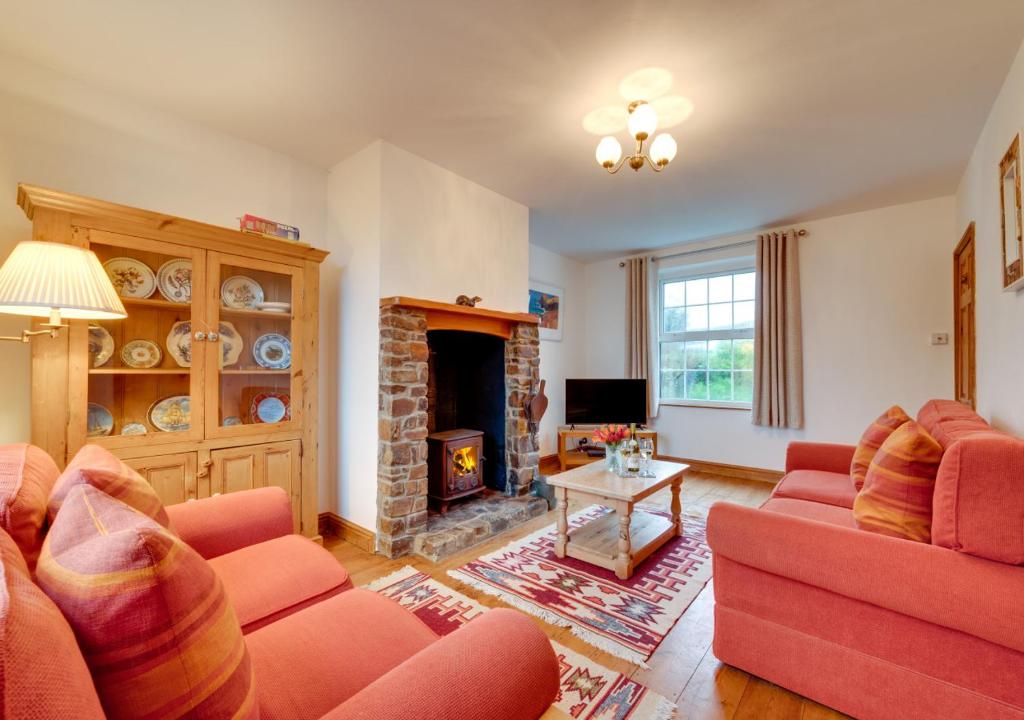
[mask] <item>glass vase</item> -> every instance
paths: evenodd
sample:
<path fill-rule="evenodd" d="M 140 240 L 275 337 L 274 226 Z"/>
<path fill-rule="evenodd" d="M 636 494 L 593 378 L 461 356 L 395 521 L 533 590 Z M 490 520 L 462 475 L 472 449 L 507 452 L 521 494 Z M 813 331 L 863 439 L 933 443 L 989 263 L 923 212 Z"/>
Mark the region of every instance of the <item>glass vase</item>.
<path fill-rule="evenodd" d="M 622 457 L 620 453 L 618 444 L 605 444 L 605 470 L 618 474 L 621 469 L 621 461 Z"/>

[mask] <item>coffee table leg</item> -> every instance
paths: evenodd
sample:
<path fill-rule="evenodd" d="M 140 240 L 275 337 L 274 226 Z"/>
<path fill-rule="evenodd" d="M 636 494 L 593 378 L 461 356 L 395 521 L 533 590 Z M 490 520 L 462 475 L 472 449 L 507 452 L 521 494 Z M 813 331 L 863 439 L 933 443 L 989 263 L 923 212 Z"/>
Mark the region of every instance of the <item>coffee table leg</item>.
<path fill-rule="evenodd" d="M 680 495 L 682 480 L 681 477 L 673 481 L 671 488 L 672 497 L 671 504 L 672 522 L 675 528 L 677 536 L 682 536 L 683 530 L 681 520 L 681 508 Z"/>
<path fill-rule="evenodd" d="M 566 557 L 566 547 L 568 539 L 567 504 L 567 489 L 563 488 L 556 488 L 557 510 L 556 521 L 558 533 L 555 544 L 555 552 L 557 557 L 562 558 Z"/>
<path fill-rule="evenodd" d="M 632 503 L 618 503 L 615 510 L 618 515 L 619 529 L 618 554 L 616 560 L 615 574 L 618 578 L 624 580 L 629 578 L 633 572 L 631 553 L 631 543 L 630 528 L 632 508 Z"/>

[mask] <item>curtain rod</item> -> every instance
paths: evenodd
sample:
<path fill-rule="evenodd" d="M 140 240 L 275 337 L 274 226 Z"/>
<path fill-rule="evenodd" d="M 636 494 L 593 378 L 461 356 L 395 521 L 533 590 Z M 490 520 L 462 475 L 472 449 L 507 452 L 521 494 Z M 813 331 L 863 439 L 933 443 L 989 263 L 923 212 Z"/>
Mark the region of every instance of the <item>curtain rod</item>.
<path fill-rule="evenodd" d="M 711 247 L 679 252 L 661 256 L 650 256 L 652 262 L 680 257 L 700 254 L 756 244 L 756 240 L 752 239 L 728 244 Z M 796 232 L 797 236 L 807 236 L 807 230 L 801 229 Z M 618 267 L 625 267 L 626 262 L 620 262 Z"/>

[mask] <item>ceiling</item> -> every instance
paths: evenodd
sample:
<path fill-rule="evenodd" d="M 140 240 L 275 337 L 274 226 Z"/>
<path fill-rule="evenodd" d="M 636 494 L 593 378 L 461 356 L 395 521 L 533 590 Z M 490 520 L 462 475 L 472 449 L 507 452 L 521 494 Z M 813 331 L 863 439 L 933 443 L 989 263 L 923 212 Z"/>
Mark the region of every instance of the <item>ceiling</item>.
<path fill-rule="evenodd" d="M 1017 0 L 697 0 L 139 0 L 1 0 L 0 49 L 96 86 L 329 168 L 376 138 L 384 139 L 531 207 L 531 242 L 584 259 L 952 193 L 1024 34 L 1024 2 Z M 680 155 L 661 176 L 648 171 L 608 176 L 593 160 L 597 137 L 583 130 L 582 118 L 599 105 L 625 103 L 616 90 L 624 75 L 649 65 L 667 69 L 675 79 L 671 91 L 693 101 L 693 115 L 673 129 Z"/>

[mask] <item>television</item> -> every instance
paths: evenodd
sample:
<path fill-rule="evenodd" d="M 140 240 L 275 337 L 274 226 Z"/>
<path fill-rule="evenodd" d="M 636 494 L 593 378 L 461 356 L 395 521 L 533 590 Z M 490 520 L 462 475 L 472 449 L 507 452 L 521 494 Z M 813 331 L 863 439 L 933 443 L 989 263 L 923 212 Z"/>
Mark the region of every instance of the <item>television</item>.
<path fill-rule="evenodd" d="M 591 425 L 612 423 L 621 424 L 644 424 L 647 419 L 647 379 L 566 379 L 565 400 L 566 424 L 575 425 Z"/>

